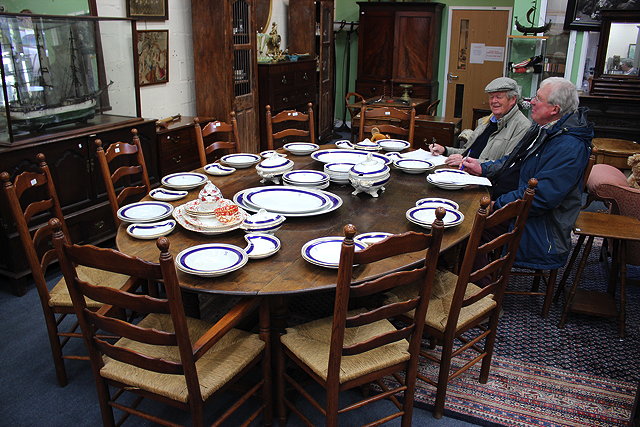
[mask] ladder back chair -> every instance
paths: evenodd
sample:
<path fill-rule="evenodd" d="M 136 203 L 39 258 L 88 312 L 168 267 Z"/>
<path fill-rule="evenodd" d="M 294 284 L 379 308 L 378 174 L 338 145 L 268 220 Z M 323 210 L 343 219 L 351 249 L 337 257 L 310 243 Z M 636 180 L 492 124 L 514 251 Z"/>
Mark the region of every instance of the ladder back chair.
<path fill-rule="evenodd" d="M 81 360 L 89 360 L 87 355 L 79 355 L 63 354 L 63 348 L 71 338 L 82 338 L 75 318 L 71 299 L 64 279 L 60 279 L 49 291 L 45 276 L 48 267 L 58 260 L 54 250 L 50 245 L 51 229 L 46 223 L 32 233 L 30 227 L 33 219 L 45 216 L 58 218 L 62 229 L 69 235 L 49 168 L 46 163 L 44 154 L 40 153 L 36 156 L 39 166 L 39 172 L 26 171 L 20 174 L 11 183 L 9 173 L 3 171 L 0 175 L 4 195 L 12 215 L 38 294 L 44 317 L 58 383 L 64 387 L 68 381 L 64 359 Z M 115 287 L 120 287 L 126 283 L 126 277 L 118 275 L 108 275 L 93 269 L 78 269 L 79 276 L 85 278 L 90 277 L 94 280 Z M 102 305 L 90 300 L 86 302 L 90 309 L 97 309 Z"/>
<path fill-rule="evenodd" d="M 218 426 L 255 394 L 261 391 L 263 402 L 248 414 L 247 424 L 262 414 L 267 425 L 271 419 L 268 329 L 268 308 L 262 304 L 260 311 L 261 336 L 234 328 L 242 319 L 255 311 L 260 303 L 259 298 L 243 299 L 233 307 L 215 324 L 186 317 L 173 257 L 169 251 L 169 240 L 163 236 L 155 242 L 160 252 L 158 264 L 123 254 L 115 250 L 86 245 L 72 245 L 66 242 L 60 223 L 53 219 L 49 223 L 54 230 L 53 240 L 88 350 L 96 383 L 103 425 L 115 426 L 113 407 L 123 411 L 123 416 L 118 425 L 131 414 L 160 424 L 176 425 L 147 411 L 139 410 L 138 405 L 145 397 L 182 409 L 190 414 L 193 425 L 204 426 L 204 404 L 223 393 L 227 395 L 229 385 L 236 383 L 262 361 L 262 374 L 245 389 L 235 403 L 223 408 L 213 424 Z M 163 281 L 167 298 L 156 297 L 107 288 L 80 278 L 76 266 L 86 266 L 127 276 L 130 283 L 154 281 Z M 101 302 L 113 309 L 94 312 L 87 309 L 84 298 L 90 298 Z M 115 343 L 108 343 L 95 334 L 97 330 L 109 332 L 118 339 Z M 129 405 L 119 397 L 130 393 L 138 397 Z M 142 319 L 129 314 L 145 315 Z M 118 390 L 111 394 L 110 387 Z"/>
<path fill-rule="evenodd" d="M 522 199 L 516 200 L 489 214 L 490 199 L 486 196 L 481 199 L 479 209 L 476 214 L 458 275 L 445 271 L 437 271 L 431 298 L 428 307 L 423 335 L 430 338 L 433 346 L 439 342 L 442 346 L 440 357 L 425 349 L 420 354 L 429 362 L 436 362 L 439 366 L 438 378 L 434 380 L 420 373 L 416 377 L 436 388 L 436 396 L 434 408 L 434 418 L 441 418 L 443 414 L 448 383 L 478 362 L 482 361 L 479 382 L 487 383 L 503 296 L 534 195 L 534 189 L 537 184 L 536 179 L 531 179 Z M 417 293 L 415 286 L 408 286 L 388 294 L 388 301 L 403 300 Z M 453 367 L 451 360 L 468 350 L 473 350 L 478 353 L 459 368 Z M 488 257 L 496 252 L 500 255 L 486 264 L 477 261 Z M 481 281 L 489 282 L 484 288 L 473 283 Z M 500 232 L 490 232 L 500 226 Z"/>
<path fill-rule="evenodd" d="M 285 385 L 291 385 L 298 394 L 304 397 L 325 416 L 327 426 L 338 426 L 338 414 L 360 408 L 369 403 L 388 398 L 397 406 L 398 411 L 382 418 L 372 425 L 402 417 L 402 426 L 411 426 L 416 374 L 423 322 L 415 322 L 398 329 L 388 320 L 401 314 L 415 310 L 420 318 L 425 315 L 442 239 L 444 210 L 439 208 L 430 235 L 412 232 L 391 236 L 360 251 L 354 251 L 355 226 L 349 224 L 344 227 L 345 238 L 341 248 L 333 316 L 290 328 L 280 338 L 278 349 L 278 407 L 281 424 L 286 423 L 286 408 L 297 414 L 308 426 L 310 421 L 285 394 Z M 358 283 L 352 283 L 353 265 L 367 265 L 397 255 L 425 250 L 424 262 L 419 268 L 389 273 Z M 326 390 L 326 403 L 322 405 L 313 399 L 285 369 L 285 359 L 291 361 Z M 381 392 L 343 408 L 338 408 L 340 392 L 371 383 L 377 384 Z M 380 304 L 381 299 L 370 300 L 375 296 L 401 285 L 418 282 L 420 292 L 404 301 Z M 361 298 L 369 299 L 374 308 L 349 309 Z M 390 388 L 381 379 L 392 374 L 400 384 Z M 404 397 L 402 404 L 393 396 L 403 391 Z M 404 380 L 399 377 L 399 372 L 405 372 Z"/>
<path fill-rule="evenodd" d="M 238 136 L 236 114 L 233 110 L 230 114 L 230 123 L 218 121 L 210 121 L 205 125 L 201 127 L 200 120 L 197 116 L 194 120 L 194 129 L 201 167 L 208 165 L 207 156 L 219 150 L 224 150 L 229 153 L 236 153 L 239 139 Z M 226 140 L 219 139 L 226 136 Z"/>
<path fill-rule="evenodd" d="M 132 129 L 132 143 L 122 142 L 111 143 L 104 151 L 101 139 L 95 139 L 96 152 L 107 194 L 116 226 L 121 223 L 117 215 L 118 210 L 128 202 L 141 199 L 150 191 L 151 187 L 143 152 L 137 129 Z M 124 187 L 116 193 L 120 185 Z M 138 198 L 132 199 L 133 195 Z"/>
<path fill-rule="evenodd" d="M 307 142 L 316 143 L 315 128 L 315 122 L 313 108 L 313 104 L 309 101 L 306 113 L 293 110 L 284 110 L 272 116 L 271 105 L 266 105 L 266 123 L 267 145 L 268 149 L 272 150 L 280 147 L 275 147 L 275 143 L 286 137 L 294 136 L 307 138 Z M 303 129 L 303 123 L 306 123 L 307 128 Z"/>
<path fill-rule="evenodd" d="M 439 98 L 427 106 L 427 107 L 425 111 L 427 116 L 436 116 L 438 106 L 440 102 Z"/>
<path fill-rule="evenodd" d="M 411 109 L 406 110 L 389 107 L 376 107 L 368 106 L 363 104 L 360 111 L 359 136 L 359 141 L 364 140 L 365 136 L 370 134 L 373 128 L 378 128 L 379 132 L 385 134 L 390 134 L 390 136 L 405 139 L 409 142 L 412 148 L 413 144 L 415 125 L 415 104 L 412 104 Z"/>
<path fill-rule="evenodd" d="M 353 104 L 357 104 L 359 101 L 363 106 L 366 101 L 364 97 L 360 94 L 356 92 L 350 92 L 345 95 L 345 109 L 349 112 L 351 124 L 351 142 L 354 142 L 354 138 L 356 133 L 356 129 L 359 125 L 360 117 L 360 106 L 352 106 Z"/>

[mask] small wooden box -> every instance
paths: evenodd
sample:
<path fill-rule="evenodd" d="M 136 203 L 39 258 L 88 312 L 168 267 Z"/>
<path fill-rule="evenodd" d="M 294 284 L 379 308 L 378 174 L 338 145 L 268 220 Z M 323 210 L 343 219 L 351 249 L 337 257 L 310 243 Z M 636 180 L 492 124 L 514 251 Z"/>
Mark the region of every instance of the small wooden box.
<path fill-rule="evenodd" d="M 630 169 L 627 163 L 628 157 L 636 153 L 640 153 L 640 144 L 629 140 L 610 138 L 593 138 L 592 142 L 593 146 L 596 151 L 596 164 L 607 164 L 615 167 L 619 169 Z"/>
<path fill-rule="evenodd" d="M 457 138 L 460 133 L 462 118 L 424 116 L 420 115 L 416 116 L 414 140 L 414 148 L 417 149 L 421 148 L 426 150 L 430 144 L 435 143 L 445 146 L 456 146 L 457 142 Z"/>

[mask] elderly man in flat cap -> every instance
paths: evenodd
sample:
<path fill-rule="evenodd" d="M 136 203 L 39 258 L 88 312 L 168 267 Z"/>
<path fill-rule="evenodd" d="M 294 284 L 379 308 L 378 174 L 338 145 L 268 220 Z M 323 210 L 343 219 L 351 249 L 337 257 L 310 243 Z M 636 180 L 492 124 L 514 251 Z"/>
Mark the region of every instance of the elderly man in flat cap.
<path fill-rule="evenodd" d="M 518 142 L 530 127 L 531 123 L 519 109 L 517 103 L 520 94 L 518 86 L 515 80 L 505 77 L 499 77 L 490 82 L 485 89 L 489 96 L 489 103 L 492 114 L 479 120 L 478 125 L 462 148 L 444 147 L 438 144 L 433 144 L 429 147 L 432 154 L 443 154 L 449 156 L 445 163 L 452 166 L 460 166 L 464 155 L 481 161 L 496 160 L 510 153 Z"/>

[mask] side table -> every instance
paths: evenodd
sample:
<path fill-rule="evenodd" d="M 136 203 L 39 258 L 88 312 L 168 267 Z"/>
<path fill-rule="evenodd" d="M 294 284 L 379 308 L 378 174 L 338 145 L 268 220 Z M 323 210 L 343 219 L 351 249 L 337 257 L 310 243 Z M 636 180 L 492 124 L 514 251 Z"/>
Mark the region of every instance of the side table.
<path fill-rule="evenodd" d="M 569 273 L 585 240 L 586 244 L 577 270 L 575 278 L 565 302 L 559 327 L 563 329 L 569 312 L 573 312 L 606 317 L 618 317 L 619 337 L 624 338 L 625 331 L 626 277 L 626 242 L 631 240 L 640 241 L 640 220 L 626 216 L 595 212 L 581 212 L 574 227 L 574 233 L 578 235 L 578 241 L 565 271 L 558 290 L 563 288 Z M 612 265 L 607 292 L 588 290 L 577 288 L 595 237 L 599 237 L 613 240 Z M 615 293 L 615 287 L 618 274 L 620 279 L 620 298 L 619 309 L 616 308 Z"/>
<path fill-rule="evenodd" d="M 619 169 L 630 169 L 627 163 L 628 157 L 636 153 L 640 153 L 640 144 L 633 141 L 613 138 L 593 138 L 592 143 L 594 149 L 597 149 L 596 162 L 598 164 L 604 163 L 615 167 Z"/>

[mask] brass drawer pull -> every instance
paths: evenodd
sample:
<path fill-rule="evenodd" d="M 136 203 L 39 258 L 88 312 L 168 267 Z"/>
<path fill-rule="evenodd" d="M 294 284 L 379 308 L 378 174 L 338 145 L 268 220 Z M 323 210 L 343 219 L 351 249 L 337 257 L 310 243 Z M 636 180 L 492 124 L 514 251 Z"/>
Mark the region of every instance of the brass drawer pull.
<path fill-rule="evenodd" d="M 177 164 L 178 164 L 182 161 L 182 157 L 183 156 L 180 155 L 172 157 L 173 162 Z"/>

